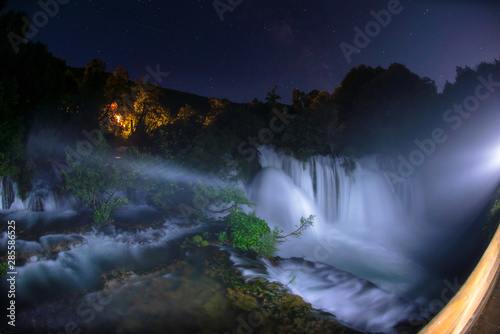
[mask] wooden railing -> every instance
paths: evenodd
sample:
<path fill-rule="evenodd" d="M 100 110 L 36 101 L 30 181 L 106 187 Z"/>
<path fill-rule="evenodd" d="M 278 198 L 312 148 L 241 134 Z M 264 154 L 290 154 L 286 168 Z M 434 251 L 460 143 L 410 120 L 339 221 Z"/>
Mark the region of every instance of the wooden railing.
<path fill-rule="evenodd" d="M 474 270 L 467 280 L 454 297 L 428 325 L 421 330 L 419 334 L 443 334 L 454 333 L 452 334 L 466 333 L 477 320 L 490 296 L 496 281 L 500 264 L 500 226 L 499 226 L 491 242 Z"/>

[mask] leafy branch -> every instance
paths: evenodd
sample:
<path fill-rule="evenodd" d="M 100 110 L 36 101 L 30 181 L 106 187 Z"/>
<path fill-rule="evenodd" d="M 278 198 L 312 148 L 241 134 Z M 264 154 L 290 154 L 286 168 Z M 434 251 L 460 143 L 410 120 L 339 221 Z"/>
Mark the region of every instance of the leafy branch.
<path fill-rule="evenodd" d="M 284 236 L 278 236 L 278 239 L 283 239 L 283 241 L 287 241 L 285 239 L 288 237 L 293 236 L 297 238 L 300 237 L 305 230 L 310 227 L 313 226 L 315 216 L 314 215 L 310 215 L 307 219 L 303 217 L 300 220 L 300 224 L 296 230 Z"/>

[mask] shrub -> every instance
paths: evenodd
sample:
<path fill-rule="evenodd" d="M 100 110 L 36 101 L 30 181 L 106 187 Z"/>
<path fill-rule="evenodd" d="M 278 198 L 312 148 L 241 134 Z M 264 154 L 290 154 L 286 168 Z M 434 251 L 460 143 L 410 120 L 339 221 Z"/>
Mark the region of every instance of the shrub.
<path fill-rule="evenodd" d="M 267 234 L 271 234 L 271 230 L 265 221 L 255 216 L 253 212 L 249 214 L 239 211 L 233 211 L 227 218 L 227 225 L 230 231 L 229 239 L 232 243 L 233 247 L 239 248 L 246 251 L 256 247 L 260 250 L 260 245 L 258 248 L 257 246 L 262 237 Z"/>
<path fill-rule="evenodd" d="M 286 235 L 280 235 L 283 231 L 276 227 L 272 231 L 265 221 L 255 216 L 254 212 L 247 214 L 238 210 L 234 210 L 231 214 L 226 217 L 227 228 L 229 233 L 225 231 L 218 233 L 218 238 L 220 242 L 225 243 L 227 239 L 234 247 L 246 251 L 250 250 L 255 252 L 259 255 L 268 258 L 272 257 L 277 248 L 277 244 L 283 242 L 287 241 L 286 237 L 300 237 L 303 231 L 313 225 L 314 216 L 312 214 L 307 218 L 302 217 L 296 230 Z"/>
<path fill-rule="evenodd" d="M 67 161 L 70 168 L 70 172 L 62 171 L 65 182 L 64 188 L 69 191 L 79 200 L 94 213 L 94 226 L 99 227 L 105 226 L 110 224 L 114 221 L 110 218 L 111 213 L 119 208 L 127 202 L 114 196 L 118 190 L 123 190 L 131 186 L 134 176 L 119 167 L 116 160 L 110 155 L 110 148 L 106 143 L 102 143 L 93 153 L 79 161 L 74 159 L 67 153 Z"/>
<path fill-rule="evenodd" d="M 203 239 L 203 237 L 199 235 L 195 235 L 192 239 L 187 238 L 185 239 L 185 243 L 194 245 L 198 247 L 205 247 L 209 245 L 208 241 Z"/>
<path fill-rule="evenodd" d="M 272 257 L 277 250 L 277 245 L 280 231 L 276 227 L 272 232 L 266 233 L 260 237 L 256 245 L 251 247 L 251 250 L 255 251 L 258 254 L 264 257 L 268 258 Z"/>

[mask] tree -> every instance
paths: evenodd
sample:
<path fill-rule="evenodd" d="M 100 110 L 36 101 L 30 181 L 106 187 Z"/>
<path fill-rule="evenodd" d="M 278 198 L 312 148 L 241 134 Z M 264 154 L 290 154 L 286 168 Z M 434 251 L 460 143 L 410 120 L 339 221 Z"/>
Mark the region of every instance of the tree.
<path fill-rule="evenodd" d="M 335 155 L 339 154 L 339 143 L 343 130 L 342 124 L 339 122 L 338 109 L 334 102 L 334 96 L 326 91 L 313 90 L 307 94 L 296 89 L 292 89 L 292 94 L 294 109 L 297 114 L 295 120 L 287 126 L 279 143 L 288 152 L 294 154 L 295 157 L 301 160 L 306 160 L 313 155 L 322 154 L 330 154 Z"/>
<path fill-rule="evenodd" d="M 103 87 L 106 81 L 105 76 L 106 63 L 99 59 L 92 59 L 91 63 L 87 63 L 84 70 L 84 74 L 82 82 L 82 86 L 85 87 L 98 88 Z"/>
<path fill-rule="evenodd" d="M 430 105 L 437 93 L 437 88 L 434 82 L 428 78 L 422 78 L 408 70 L 403 64 L 393 63 L 386 69 L 379 67 L 373 68 L 362 65 L 351 70 L 342 81 L 340 86 L 334 92 L 334 102 L 338 109 L 339 121 L 344 127 L 345 141 L 356 147 L 360 151 L 366 153 L 395 150 L 394 143 L 401 143 L 413 139 L 415 134 L 411 132 L 417 128 L 416 124 L 421 124 Z"/>
<path fill-rule="evenodd" d="M 130 135 L 135 135 L 135 138 L 140 140 L 149 135 L 156 129 L 163 125 L 168 124 L 171 120 L 169 109 L 165 107 L 162 101 L 162 92 L 160 88 L 156 88 L 152 90 L 147 90 L 144 84 L 138 83 L 137 99 L 134 105 L 134 109 L 125 121 L 130 128 Z"/>
<path fill-rule="evenodd" d="M 106 84 L 104 88 L 104 95 L 106 99 L 104 106 L 101 109 L 101 113 L 99 116 L 99 124 L 102 126 L 107 126 L 107 130 L 115 133 L 115 135 L 123 135 L 123 131 L 125 130 L 124 120 L 129 116 L 134 107 L 134 101 L 132 100 L 131 93 L 132 83 L 129 78 L 128 72 L 120 66 L 118 65 L 111 76 L 106 80 Z"/>
<path fill-rule="evenodd" d="M 26 33 L 30 30 L 26 29 L 23 33 L 23 27 L 25 24 L 22 19 L 27 16 L 25 12 L 17 11 L 12 10 L 6 13 L 2 13 L 4 9 L 6 4 L 6 0 L 0 0 L 0 20 L 0 33 L 2 37 L 0 41 L 0 53 L 4 54 L 9 53 L 13 54 L 19 52 L 20 46 L 25 43 L 26 39 L 25 40 Z"/>
<path fill-rule="evenodd" d="M 112 223 L 111 214 L 127 202 L 115 196 L 118 190 L 125 190 L 132 185 L 134 175 L 121 168 L 111 154 L 109 145 L 103 142 L 89 155 L 79 160 L 75 159 L 67 152 L 67 161 L 70 171 L 62 170 L 64 181 L 64 189 L 72 193 L 74 197 L 93 212 L 94 227 L 102 227 Z"/>
<path fill-rule="evenodd" d="M 176 122 L 179 121 L 189 123 L 201 123 L 202 119 L 198 112 L 192 107 L 188 104 L 186 102 L 185 106 L 181 107 L 177 115 Z"/>
<path fill-rule="evenodd" d="M 277 89 L 277 86 L 275 85 L 270 92 L 268 92 L 265 99 L 268 105 L 275 108 L 277 101 L 281 100 L 281 96 L 280 96 L 276 93 Z"/>
<path fill-rule="evenodd" d="M 292 91 L 292 102 L 295 113 L 298 114 L 302 113 L 305 109 L 304 102 L 305 93 L 297 89 L 293 88 Z"/>
<path fill-rule="evenodd" d="M 210 110 L 204 121 L 203 125 L 208 126 L 216 120 L 216 118 L 224 112 L 229 104 L 229 101 L 226 99 L 219 99 L 211 97 L 209 99 Z"/>
<path fill-rule="evenodd" d="M 124 94 L 129 94 L 132 86 L 129 76 L 128 72 L 119 65 L 118 65 L 111 76 L 107 78 L 105 88 L 104 94 L 109 101 L 114 101 L 119 98 Z"/>

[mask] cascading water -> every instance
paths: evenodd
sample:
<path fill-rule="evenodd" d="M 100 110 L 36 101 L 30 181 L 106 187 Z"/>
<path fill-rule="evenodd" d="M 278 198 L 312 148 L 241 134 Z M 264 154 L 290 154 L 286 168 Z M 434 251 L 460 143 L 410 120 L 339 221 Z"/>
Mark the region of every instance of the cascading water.
<path fill-rule="evenodd" d="M 199 225 L 189 228 L 183 227 L 184 219 L 175 220 L 169 219 L 159 228 L 149 228 L 143 231 L 127 232 L 119 230 L 112 226 L 103 232 L 91 232 L 83 234 L 68 234 L 46 235 L 41 237 L 36 241 L 26 241 L 19 237 L 16 241 L 17 263 L 17 302 L 21 303 L 48 300 L 58 297 L 60 292 L 94 287 L 99 284 L 97 279 L 101 273 L 116 268 L 125 267 L 129 270 L 148 270 L 159 264 L 177 256 L 179 252 L 179 245 L 187 235 L 195 233 L 201 230 Z M 62 214 L 44 219 L 39 219 L 31 225 L 26 212 L 19 212 L 8 215 L 8 219 L 15 219 L 18 223 L 17 227 L 28 231 L 40 225 L 46 224 L 45 228 L 49 229 L 62 218 Z M 125 214 L 136 219 L 141 216 L 146 218 L 151 209 L 147 207 L 129 208 Z M 0 248 L 7 249 L 8 236 L 5 232 L 0 235 Z M 74 222 L 81 219 L 74 211 L 72 215 L 65 214 L 64 221 L 70 220 Z M 35 216 L 43 213 L 30 213 Z"/>
<path fill-rule="evenodd" d="M 15 199 L 14 184 L 12 180 L 9 176 L 5 176 L 1 178 L 0 179 L 0 209 L 9 209 L 14 201 Z"/>
<path fill-rule="evenodd" d="M 39 176 L 34 179 L 33 184 L 33 188 L 24 201 L 18 195 L 18 185 L 8 176 L 7 176 L 0 179 L 0 209 L 6 210 L 19 211 L 23 210 L 35 212 L 50 211 L 54 211 L 64 209 L 69 209 L 71 206 L 71 199 L 62 197 L 51 185 L 54 182 L 46 176 Z"/>
<path fill-rule="evenodd" d="M 375 156 L 365 158 L 356 162 L 355 170 L 346 170 L 344 161 L 317 155 L 305 163 L 263 146 L 260 157 L 262 169 L 252 182 L 248 190 L 249 197 L 256 205 L 256 214 L 272 226 L 278 226 L 287 234 L 296 229 L 301 217 L 315 215 L 314 226 L 308 230 L 298 239 L 280 244 L 278 255 L 286 258 L 301 257 L 316 264 L 312 271 L 293 261 L 284 261 L 278 266 L 267 263 L 268 278 L 287 284 L 292 280 L 291 288 L 314 306 L 332 313 L 355 328 L 370 331 L 388 331 L 400 321 L 407 319 L 416 304 L 410 301 L 422 298 L 421 291 L 423 278 L 429 279 L 429 273 L 411 257 L 411 250 L 417 247 L 413 242 L 422 210 L 418 189 L 408 180 L 403 184 L 392 185 L 383 168 L 384 162 Z M 354 275 L 344 282 L 331 278 L 338 275 L 339 269 Z M 373 282 L 376 287 L 364 283 L 355 284 L 366 280 Z"/>

